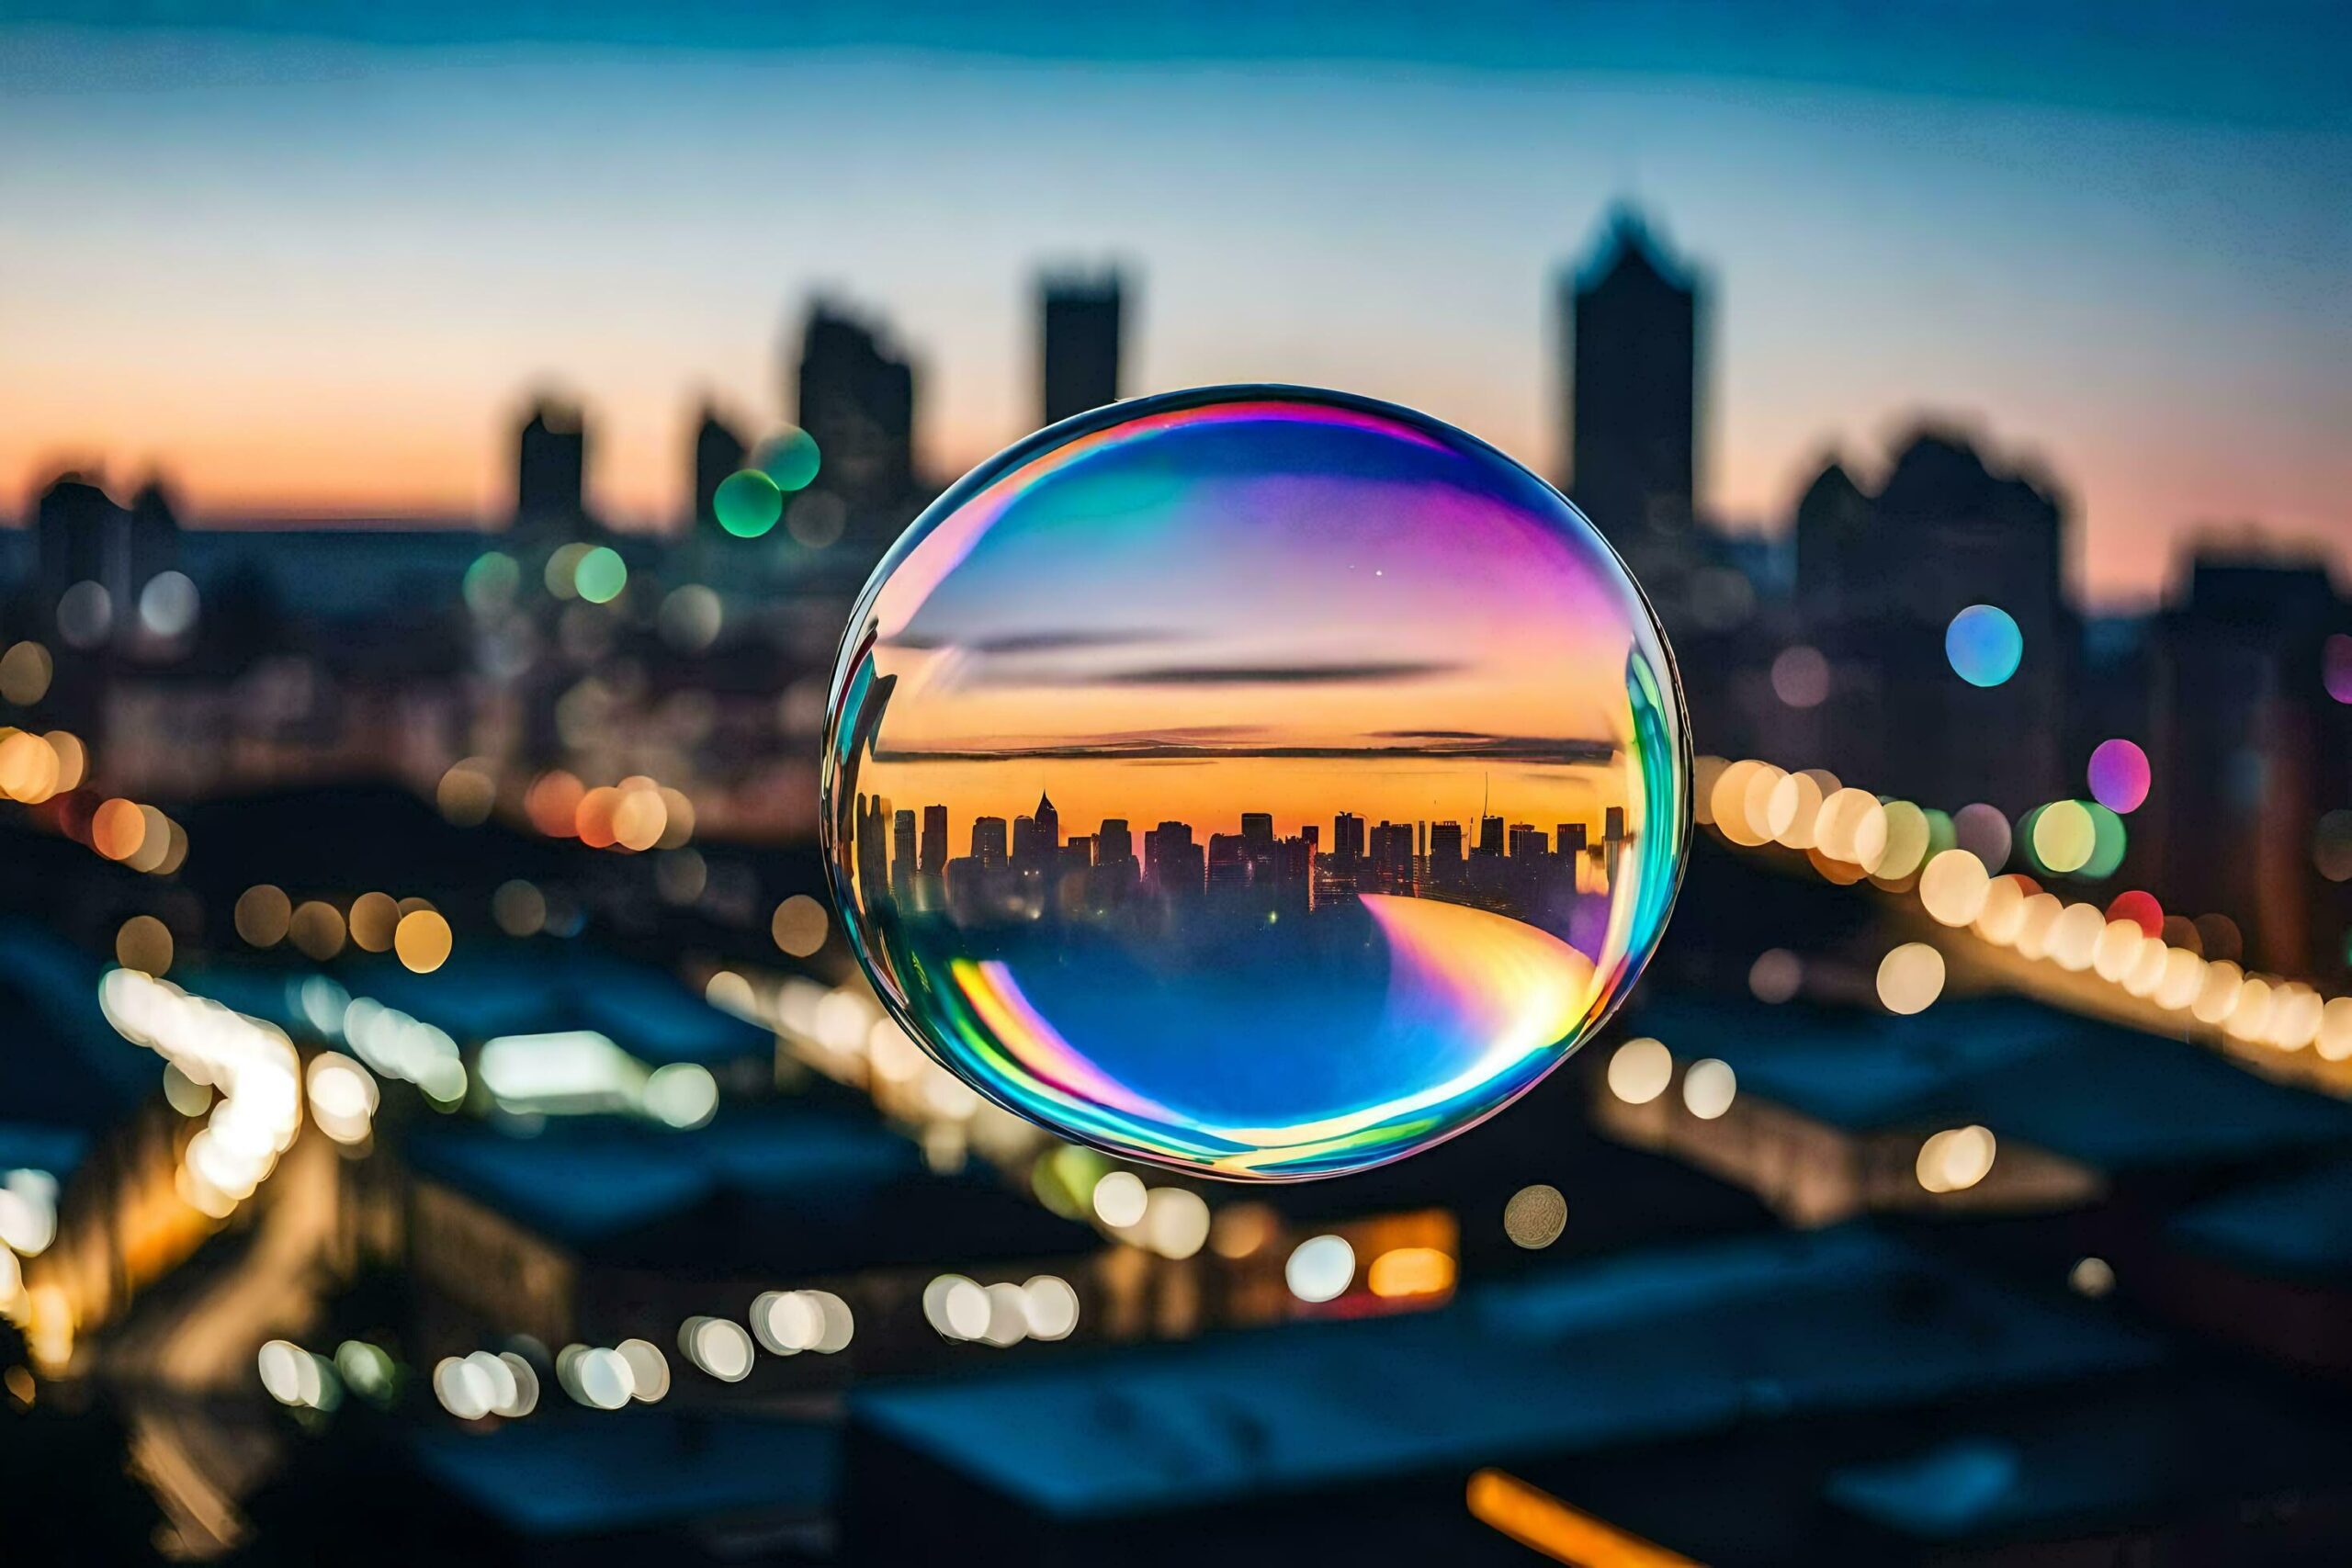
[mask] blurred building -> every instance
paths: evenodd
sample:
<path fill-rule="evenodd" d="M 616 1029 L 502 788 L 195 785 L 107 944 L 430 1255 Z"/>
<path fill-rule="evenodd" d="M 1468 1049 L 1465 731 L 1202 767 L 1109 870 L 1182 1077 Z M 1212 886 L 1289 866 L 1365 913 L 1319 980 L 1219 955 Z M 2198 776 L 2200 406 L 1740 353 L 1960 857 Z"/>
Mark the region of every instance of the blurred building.
<path fill-rule="evenodd" d="M 109 558 L 122 548 L 123 513 L 99 486 L 79 473 L 68 472 L 53 481 L 36 501 L 34 525 L 37 531 L 40 592 L 52 608 L 67 589 L 81 581 L 104 582 Z"/>
<path fill-rule="evenodd" d="M 978 1536 L 1020 1562 L 1274 1564 L 1306 1560 L 1521 1562 L 1529 1545 L 1559 1561 L 1584 1563 L 2027 1563 L 2069 1561 L 2052 1549 L 2110 1530 L 2122 1545 L 2097 1562 L 2128 1561 L 2269 1492 L 2283 1456 L 2228 1456 L 2252 1432 L 2324 1430 L 2324 1415 L 2279 1390 L 2197 1394 L 2157 1342 L 2096 1312 L 1996 1284 L 1868 1229 L 1742 1241 L 1561 1268 L 1467 1294 L 1444 1312 L 1376 1322 L 1334 1320 L 1094 1361 L 862 1393 L 852 1401 L 841 1511 L 848 1562 L 922 1561 Z M 2161 1427 L 2162 1470 L 2100 1417 L 2143 1408 L 2152 1384 L 2216 1418 Z M 2109 1452 L 2068 1471 L 2098 1484 L 2055 1485 L 2028 1458 L 2034 1435 L 2061 1421 Z M 2296 1482 L 2341 1495 L 2328 1470 L 2341 1438 L 2295 1457 Z M 2341 1537 L 2339 1520 L 2281 1521 L 2278 1540 L 2309 1550 Z M 1964 1485 L 1949 1472 L 1973 1453 L 1996 1473 Z M 1900 1459 L 1921 1473 L 1903 1487 L 1880 1469 Z"/>
<path fill-rule="evenodd" d="M 2151 843 L 2147 874 L 2175 908 L 2224 915 L 2238 927 L 2247 962 L 2298 973 L 2341 976 L 2350 963 L 2346 936 L 2352 925 L 2352 885 L 2325 876 L 2315 863 L 2314 821 L 2352 801 L 2352 709 L 2324 684 L 2327 639 L 2352 632 L 2352 607 L 2339 597 L 2323 560 L 2215 545 L 2191 559 L 2176 602 L 2158 618 L 2152 642 L 2155 732 L 2149 749 L 2156 784 L 2142 815 Z"/>
<path fill-rule="evenodd" d="M 717 525 L 715 498 L 719 485 L 730 475 L 742 468 L 749 449 L 738 431 L 721 419 L 715 408 L 707 402 L 702 409 L 694 441 L 692 527 L 705 534 Z"/>
<path fill-rule="evenodd" d="M 1694 275 L 1667 253 L 1637 214 L 1620 209 L 1595 252 L 1562 285 L 1563 357 L 1567 366 L 1567 492 L 1642 575 L 1652 558 L 1683 546 L 1694 522 L 1700 396 L 1700 289 Z"/>
<path fill-rule="evenodd" d="M 813 438 L 821 456 L 820 485 L 849 507 L 854 518 L 904 506 L 915 493 L 915 378 L 913 367 L 876 323 L 850 312 L 829 299 L 813 300 L 803 321 L 794 378 L 795 421 Z"/>
<path fill-rule="evenodd" d="M 178 575 L 158 587 L 165 573 L 176 573 L 180 559 L 181 525 L 168 491 L 160 478 L 149 477 L 127 507 L 118 504 L 94 479 L 72 471 L 59 477 L 39 496 L 32 519 L 36 558 L 29 604 L 25 606 L 34 626 L 53 633 L 70 648 L 96 652 L 106 649 L 143 659 L 178 646 L 193 626 L 196 604 L 189 581 Z M 88 682 L 68 682 L 75 700 L 86 698 Z"/>
<path fill-rule="evenodd" d="M 1125 310 L 1125 282 L 1116 268 L 1095 274 L 1067 271 L 1048 272 L 1038 287 L 1040 340 L 1041 424 L 1047 425 L 1117 400 L 1120 391 Z"/>
<path fill-rule="evenodd" d="M 574 537 L 586 528 L 587 515 L 584 487 L 588 442 L 584 414 L 575 403 L 543 396 L 532 405 L 517 436 L 514 521 L 516 527 Z"/>
<path fill-rule="evenodd" d="M 2022 468 L 1996 468 L 1966 434 L 1928 425 L 1904 442 L 1883 485 L 1868 492 L 1834 461 L 1809 485 L 1796 509 L 1798 630 L 1825 666 L 1809 691 L 1776 678 L 1781 710 L 1770 730 L 1781 750 L 1871 788 L 1933 801 L 1987 800 L 2014 815 L 2064 792 L 2068 695 L 2079 659 L 2080 626 L 2062 591 L 2067 519 L 2064 502 L 2050 481 Z M 1946 633 L 1954 615 L 1977 604 L 2000 608 L 2016 622 L 2025 650 L 2014 674 L 1988 688 L 1956 678 L 1946 655 Z"/>

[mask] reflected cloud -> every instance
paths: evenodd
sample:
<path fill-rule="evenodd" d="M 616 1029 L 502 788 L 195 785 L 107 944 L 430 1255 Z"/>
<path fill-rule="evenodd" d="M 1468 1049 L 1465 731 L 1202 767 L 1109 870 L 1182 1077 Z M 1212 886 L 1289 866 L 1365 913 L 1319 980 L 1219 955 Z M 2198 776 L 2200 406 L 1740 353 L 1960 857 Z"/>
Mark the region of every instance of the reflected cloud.
<path fill-rule="evenodd" d="M 1619 754 L 1616 743 L 1605 739 L 1465 734 L 1457 738 L 1389 745 L 1363 744 L 1313 745 L 1257 743 L 1240 739 L 1222 744 L 1208 739 L 1176 739 L 1111 735 L 1043 745 L 950 748 L 874 748 L 872 757 L 876 763 L 912 763 L 1057 761 L 1259 760 L 1407 761 L 1439 757 L 1570 765 L 1608 763 Z"/>

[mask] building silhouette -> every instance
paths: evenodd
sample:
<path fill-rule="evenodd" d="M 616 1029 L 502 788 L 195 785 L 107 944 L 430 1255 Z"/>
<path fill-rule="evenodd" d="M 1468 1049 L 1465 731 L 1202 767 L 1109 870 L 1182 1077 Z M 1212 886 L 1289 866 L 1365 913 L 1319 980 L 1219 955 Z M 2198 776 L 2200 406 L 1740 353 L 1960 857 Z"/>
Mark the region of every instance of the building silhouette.
<path fill-rule="evenodd" d="M 583 414 L 576 403 L 544 396 L 534 403 L 518 433 L 514 523 L 519 527 L 576 533 L 586 524 L 584 484 L 588 439 Z"/>
<path fill-rule="evenodd" d="M 889 342 L 880 327 L 823 299 L 812 301 L 802 326 L 794 377 L 795 420 L 813 438 L 820 457 L 820 485 L 855 513 L 902 507 L 914 493 L 914 369 Z"/>
<path fill-rule="evenodd" d="M 1929 423 L 1905 440 L 1882 487 L 1866 492 L 1834 461 L 1808 486 L 1796 510 L 1796 600 L 1801 634 L 1827 660 L 1832 673 L 1826 699 L 1806 709 L 1779 708 L 1770 726 L 1787 747 L 1841 776 L 1917 799 L 1986 800 L 2014 814 L 2066 791 L 2067 695 L 2075 679 L 2081 627 L 2064 599 L 2062 574 L 2068 520 L 2064 497 L 2030 468 L 1988 459 L 1967 433 Z M 1980 689 L 1952 673 L 1943 642 L 1952 617 L 1975 604 L 1996 606 L 2016 620 L 2026 649 L 2018 671 L 1997 686 Z"/>
<path fill-rule="evenodd" d="M 73 471 L 60 476 L 40 495 L 34 509 L 40 591 L 46 607 L 51 610 L 66 589 L 81 581 L 105 582 L 108 556 L 119 548 L 124 513 L 97 484 Z"/>
<path fill-rule="evenodd" d="M 948 818 L 945 805 L 933 804 L 922 807 L 919 856 L 919 871 L 927 875 L 944 874 L 948 859 Z"/>
<path fill-rule="evenodd" d="M 718 526 L 714 498 L 721 482 L 744 466 L 748 449 L 740 434 L 721 419 L 715 408 L 707 402 L 703 406 L 694 442 L 693 457 L 693 526 L 703 533 Z"/>
<path fill-rule="evenodd" d="M 2152 788 L 2148 801 L 2130 820 L 2148 884 L 2163 889 L 2167 908 L 2228 917 L 2244 952 L 2208 953 L 2291 974 L 2341 975 L 2349 963 L 2344 932 L 2352 928 L 2352 884 L 2329 881 L 2313 864 L 2312 823 L 2352 797 L 2352 706 L 2334 699 L 2318 678 L 2328 637 L 2352 634 L 2352 606 L 2337 596 L 2324 561 L 2215 546 L 2194 556 L 2176 601 L 2158 617 L 2151 641 Z"/>
<path fill-rule="evenodd" d="M 1566 337 L 1568 494 L 1641 572 L 1645 558 L 1689 532 L 1694 518 L 1699 398 L 1699 286 L 1688 269 L 1668 256 L 1637 215 L 1621 209 L 1589 260 L 1564 281 L 1562 320 Z"/>
<path fill-rule="evenodd" d="M 1125 308 L 1125 280 L 1116 269 L 1099 273 L 1051 272 L 1039 284 L 1041 424 L 1048 424 L 1115 401 L 1119 398 Z"/>

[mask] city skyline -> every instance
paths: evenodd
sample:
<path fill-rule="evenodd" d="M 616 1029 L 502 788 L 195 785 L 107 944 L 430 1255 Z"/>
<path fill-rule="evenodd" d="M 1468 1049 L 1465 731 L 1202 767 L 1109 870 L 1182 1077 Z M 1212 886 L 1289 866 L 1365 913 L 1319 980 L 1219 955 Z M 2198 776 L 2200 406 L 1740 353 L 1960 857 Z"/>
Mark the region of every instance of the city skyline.
<path fill-rule="evenodd" d="M 1300 69 L 1251 81 L 1136 67 L 1108 86 L 1035 60 L 899 70 L 885 92 L 859 62 L 830 55 L 561 57 L 533 66 L 495 99 L 475 96 L 430 48 L 393 55 L 223 34 L 211 46 L 218 71 L 165 94 L 62 93 L 38 75 L 0 107 L 10 143 L 66 152 L 4 167 L 13 370 L 0 388 L 0 481 L 31 487 L 51 463 L 99 460 L 118 484 L 160 464 L 200 520 L 256 511 L 493 516 L 503 509 L 506 429 L 543 378 L 569 388 L 594 412 L 603 441 L 591 501 L 630 524 L 685 513 L 684 462 L 705 392 L 749 431 L 781 418 L 775 354 L 803 298 L 831 282 L 887 319 L 922 372 L 920 457 L 943 479 L 1021 433 L 1035 415 L 1027 276 L 1059 258 L 1130 267 L 1128 390 L 1263 378 L 1346 386 L 1428 409 L 1557 474 L 1557 277 L 1615 197 L 1637 199 L 1709 283 L 1712 387 L 1700 464 L 1702 507 L 1742 525 L 1780 524 L 1826 450 L 1871 462 L 1887 424 L 1925 408 L 1975 415 L 1996 446 L 2033 455 L 2079 502 L 2072 574 L 2101 603 L 2151 598 L 2190 530 L 2245 518 L 2344 553 L 2346 359 L 2325 303 L 2342 226 L 2323 199 L 2347 164 L 2339 111 L 2290 102 L 2252 125 L 2224 82 L 2171 118 L 2132 118 L 2086 87 L 1966 106 L 1860 84 L 1802 99 L 1716 61 L 1714 75 L 1556 79 L 1523 73 L 1464 114 L 1481 81 L 1421 72 L 1376 92 L 1351 73 Z M 566 105 L 727 103 L 729 116 L 660 115 L 584 189 L 560 151 L 609 138 Z M 62 79 L 103 84 L 137 63 L 128 32 L 31 39 Z M 745 137 L 832 151 L 763 203 L 736 200 Z M 1276 215 L 1172 222 L 1147 197 L 1170 181 L 1229 186 L 1218 210 Z M 978 181 L 937 152 L 946 127 L 984 127 L 968 156 L 1028 177 Z M 951 277 L 914 234 L 945 226 L 969 242 Z M 227 144 L 245 162 L 228 186 L 183 161 Z M 1493 183 L 1532 164 L 1549 171 L 1538 202 Z M 1843 127 L 1866 92 L 1881 134 L 1859 147 Z M 1403 179 L 1425 193 L 1419 206 L 1370 199 Z M 1086 222 L 1039 190 L 1089 192 Z M 518 184 L 546 200 L 520 214 L 501 204 Z M 612 197 L 645 217 L 617 228 Z"/>
<path fill-rule="evenodd" d="M 1411 830 L 1411 859 L 1555 857 L 1566 847 L 1584 852 L 1634 838 L 1622 806 L 1605 806 L 1597 818 L 1532 823 L 1528 810 L 1490 811 L 1453 818 L 1374 819 L 1364 813 L 1337 807 L 1317 820 L 1236 806 L 1230 814 L 1231 831 L 1187 819 L 1130 815 L 1100 817 L 1092 833 L 1062 830 L 1088 818 L 1060 811 L 1048 786 L 1040 785 L 1039 807 L 1026 813 L 1012 807 L 969 815 L 963 819 L 965 853 L 956 854 L 956 816 L 943 801 L 906 805 L 881 795 L 861 795 L 854 803 L 861 833 L 869 820 L 881 826 L 893 886 L 902 877 L 901 860 L 913 857 L 912 872 L 943 874 L 958 860 L 1014 864 L 1071 850 L 1085 853 L 1089 866 L 1143 860 L 1141 845 L 1155 832 L 1181 827 L 1204 849 L 1212 839 L 1304 843 L 1345 860 L 1379 859 L 1377 834 L 1390 830 Z"/>

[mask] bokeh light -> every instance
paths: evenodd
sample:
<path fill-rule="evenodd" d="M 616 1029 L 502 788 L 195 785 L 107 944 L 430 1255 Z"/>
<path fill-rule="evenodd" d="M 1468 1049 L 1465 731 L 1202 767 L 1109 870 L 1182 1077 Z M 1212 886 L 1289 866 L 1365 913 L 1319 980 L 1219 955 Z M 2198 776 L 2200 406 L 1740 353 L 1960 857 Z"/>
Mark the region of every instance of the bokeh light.
<path fill-rule="evenodd" d="M 2087 783 L 2094 799 L 2117 813 L 2130 813 L 2146 801 L 2153 775 L 2145 751 L 2132 740 L 2119 738 L 2108 739 L 2093 750 L 2087 769 Z"/>
<path fill-rule="evenodd" d="M 621 593 L 628 582 L 628 568 L 619 554 L 609 547 L 598 546 L 588 550 L 580 558 L 573 573 L 574 589 L 581 600 L 598 604 L 609 603 Z"/>
<path fill-rule="evenodd" d="M 2036 863 L 2048 871 L 2064 874 L 2080 870 L 2089 862 L 2097 846 L 2097 825 L 2087 807 L 2077 801 L 2058 801 L 2038 808 L 2030 817 L 2030 845 Z"/>
<path fill-rule="evenodd" d="M 1503 1215 L 1504 1233 L 1512 1244 L 1526 1250 L 1539 1250 L 1554 1245 L 1563 1235 L 1568 1220 L 1568 1204 L 1559 1189 L 1547 1183 L 1537 1183 L 1521 1189 L 1507 1202 Z"/>
<path fill-rule="evenodd" d="M 820 469 L 820 453 L 815 439 L 804 429 L 790 427 L 762 446 L 756 465 L 781 491 L 803 490 L 816 479 Z"/>
<path fill-rule="evenodd" d="M 1818 649 L 1804 644 L 1783 649 L 1774 660 L 1769 675 L 1775 694 L 1786 706 L 1802 710 L 1818 706 L 1828 697 L 1832 675 L 1826 660 Z"/>
<path fill-rule="evenodd" d="M 2013 835 L 2008 818 L 1998 808 L 1984 803 L 1971 803 L 1952 815 L 1956 846 L 1975 855 L 1989 873 L 1998 873 L 2007 864 L 2013 849 Z"/>
<path fill-rule="evenodd" d="M 1875 987 L 1880 1001 L 1889 1011 L 1900 1015 L 1917 1014 L 1931 1005 L 1942 994 L 1947 970 L 1941 953 L 1926 942 L 1909 942 L 1895 947 L 1883 957 L 1876 973 Z"/>
<path fill-rule="evenodd" d="M 53 660 L 45 645 L 26 639 L 10 645 L 0 656 L 0 699 L 13 705 L 28 706 L 40 702 L 47 693 L 53 676 Z"/>
<path fill-rule="evenodd" d="M 761 537 L 772 529 L 783 514 L 783 495 L 775 480 L 769 474 L 752 468 L 730 474 L 718 485 L 712 501 L 717 520 L 729 534 L 744 538 Z"/>
<path fill-rule="evenodd" d="M 1916 1176 L 1921 1187 L 1929 1192 L 1940 1194 L 1964 1190 L 1978 1184 L 1991 1172 L 1998 1148 L 1994 1134 L 1979 1124 L 1939 1132 L 1925 1141 L 1916 1160 Z"/>
<path fill-rule="evenodd" d="M 174 959 L 175 944 L 169 929 L 154 916 L 138 915 L 125 920 L 117 932 L 115 947 L 117 960 L 124 968 L 159 976 L 167 972 Z"/>
<path fill-rule="evenodd" d="M 2161 935 L 2165 920 L 2162 906 L 2154 896 L 2143 890 L 2132 889 L 2118 894 L 2109 904 L 2106 912 L 2109 920 L 2127 920 L 2137 926 L 2147 938 L 2154 939 Z"/>
<path fill-rule="evenodd" d="M 2352 634 L 2335 633 L 2328 636 L 2323 644 L 2322 660 L 2323 686 L 2330 697 L 2339 704 L 2352 705 Z"/>
<path fill-rule="evenodd" d="M 1316 1303 L 1330 1302 L 1344 1293 L 1353 1280 L 1357 1261 L 1351 1245 L 1342 1236 L 1322 1234 L 1301 1242 L 1294 1250 L 1284 1265 L 1285 1280 L 1293 1294 L 1304 1303 Z"/>
<path fill-rule="evenodd" d="M 1931 917 L 1946 926 L 1965 927 L 1975 921 L 1984 909 L 1991 884 L 1984 861 L 1966 848 L 1953 848 L 1936 855 L 1922 871 L 1918 890 L 1922 904 Z"/>
<path fill-rule="evenodd" d="M 1803 988 L 1804 969 L 1803 960 L 1792 950 L 1774 948 L 1761 953 L 1750 966 L 1747 982 L 1751 993 L 1758 1001 L 1776 1006 L 1792 1000 Z"/>
<path fill-rule="evenodd" d="M 1984 688 L 1998 687 L 2013 676 L 2022 661 L 2023 639 L 2017 623 L 2007 612 L 1991 604 L 1975 604 L 1960 611 L 1948 626 L 1945 641 L 1946 656 L 1953 671 L 1971 684 Z"/>
<path fill-rule="evenodd" d="M 432 909 L 417 909 L 399 917 L 390 944 L 402 965 L 414 973 L 429 973 L 440 967 L 449 957 L 453 944 L 452 931 L 446 918 Z"/>
<path fill-rule="evenodd" d="M 1683 1100 L 1685 1108 L 1693 1117 L 1709 1121 L 1719 1119 L 1730 1110 L 1736 1095 L 1736 1077 L 1734 1070 L 1727 1063 L 1710 1058 L 1694 1062 L 1683 1076 Z"/>
<path fill-rule="evenodd" d="M 1284 389 L 1228 389 L 1122 402 L 1031 439 L 975 470 L 916 521 L 854 614 L 831 702 L 820 820 L 839 908 L 876 988 L 918 1042 L 975 1089 L 1061 1134 L 1136 1159 L 1249 1179 L 1334 1175 L 1396 1159 L 1467 1127 L 1532 1087 L 1610 1014 L 1655 950 L 1678 879 L 1690 812 L 1687 726 L 1669 654 L 1642 594 L 1595 530 L 1551 488 L 1480 442 L 1419 414 L 1358 399 Z M 1857 790 L 1835 822 L 1859 876 L 1886 850 L 1886 812 Z M 1802 801 L 1773 802 L 1779 770 L 1748 777 L 1741 809 L 1784 831 Z"/>
<path fill-rule="evenodd" d="M 820 950 L 828 937 L 831 925 L 830 916 L 820 901 L 807 895 L 796 895 L 785 898 L 776 908 L 771 920 L 772 936 L 777 947 L 791 957 L 807 958 Z"/>
<path fill-rule="evenodd" d="M 1605 1077 L 1611 1092 L 1626 1103 L 1642 1104 L 1657 1099 L 1672 1084 L 1673 1055 L 1662 1043 L 1646 1037 L 1628 1040 L 1612 1054 Z"/>

